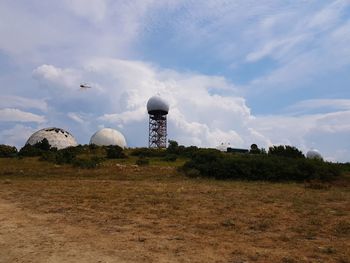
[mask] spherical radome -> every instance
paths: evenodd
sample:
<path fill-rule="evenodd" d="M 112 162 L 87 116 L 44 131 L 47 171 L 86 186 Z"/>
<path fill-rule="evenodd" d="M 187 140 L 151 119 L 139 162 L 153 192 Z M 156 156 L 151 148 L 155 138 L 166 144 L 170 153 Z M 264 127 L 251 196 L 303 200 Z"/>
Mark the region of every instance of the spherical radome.
<path fill-rule="evenodd" d="M 231 147 L 230 144 L 231 143 L 221 143 L 220 145 L 216 146 L 216 149 L 220 151 L 225 152 L 227 151 L 227 148 Z"/>
<path fill-rule="evenodd" d="M 108 128 L 104 128 L 94 133 L 96 134 L 93 134 L 90 140 L 90 144 L 94 144 L 100 146 L 105 146 L 116 145 L 121 147 L 124 148 L 127 146 L 125 138 L 122 133 L 114 129 Z"/>
<path fill-rule="evenodd" d="M 49 128 L 41 129 L 30 136 L 26 143 L 27 144 L 33 145 L 41 141 L 45 138 L 46 138 L 51 146 L 52 147 L 54 147 L 58 149 L 62 149 L 73 146 L 77 146 L 78 145 L 73 135 L 63 129 L 52 127 Z"/>
<path fill-rule="evenodd" d="M 313 149 L 309 151 L 308 151 L 306 155 L 307 158 L 310 159 L 323 159 L 322 155 L 317 151 L 319 150 Z"/>
<path fill-rule="evenodd" d="M 147 109 L 148 113 L 156 112 L 160 112 L 164 114 L 167 114 L 169 111 L 169 105 L 164 99 L 157 95 L 150 98 L 147 103 Z"/>

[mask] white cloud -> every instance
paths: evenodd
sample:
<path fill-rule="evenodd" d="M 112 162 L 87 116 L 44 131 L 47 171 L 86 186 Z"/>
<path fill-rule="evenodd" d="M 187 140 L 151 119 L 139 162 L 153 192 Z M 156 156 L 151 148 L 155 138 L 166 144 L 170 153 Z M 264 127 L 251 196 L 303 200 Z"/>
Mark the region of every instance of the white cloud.
<path fill-rule="evenodd" d="M 32 134 L 36 131 L 31 127 L 20 124 L 16 124 L 15 126 L 9 129 L 4 129 L 0 131 L 0 144 L 5 144 L 15 146 L 19 149 L 24 145 L 26 141 L 30 136 Z"/>
<path fill-rule="evenodd" d="M 4 109 L 0 109 L 0 122 L 30 122 L 41 123 L 45 122 L 45 117 L 28 112 L 25 112 L 18 109 L 6 108 Z"/>
<path fill-rule="evenodd" d="M 45 64 L 40 66 L 33 71 L 33 76 L 38 79 L 43 79 L 48 81 L 57 86 L 62 87 L 69 89 L 73 89 L 77 90 L 79 88 L 81 76 L 81 73 L 77 70 L 69 68 L 65 69 L 61 69 L 61 68 L 50 65 Z"/>
<path fill-rule="evenodd" d="M 17 96 L 9 95 L 0 95 L 0 108 L 12 108 L 33 109 L 38 109 L 42 111 L 47 111 L 48 107 L 47 103 L 43 100 L 34 99 Z"/>
<path fill-rule="evenodd" d="M 350 100 L 348 99 L 313 99 L 309 100 L 306 100 L 300 101 L 295 104 L 286 108 L 290 112 L 299 113 L 306 112 L 312 110 L 324 109 L 331 110 L 350 110 Z"/>
<path fill-rule="evenodd" d="M 97 23 L 98 22 L 102 21 L 105 17 L 108 9 L 107 5 L 109 1 L 103 0 L 64 0 L 64 2 L 68 8 L 72 10 L 76 15 L 84 17 Z"/>
<path fill-rule="evenodd" d="M 82 117 L 82 115 L 81 117 L 78 113 L 70 112 L 66 115 L 69 117 L 69 118 L 77 122 L 78 123 L 82 124 L 83 122 L 84 124 L 84 121 Z"/>

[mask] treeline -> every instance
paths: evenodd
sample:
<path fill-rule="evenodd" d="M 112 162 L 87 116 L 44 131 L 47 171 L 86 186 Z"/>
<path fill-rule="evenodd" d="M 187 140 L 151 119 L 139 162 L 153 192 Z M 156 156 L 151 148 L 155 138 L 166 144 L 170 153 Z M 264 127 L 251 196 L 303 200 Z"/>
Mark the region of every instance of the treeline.
<path fill-rule="evenodd" d="M 325 162 L 321 160 L 312 159 L 308 159 L 300 157 L 294 158 L 268 154 L 238 154 L 234 155 L 230 154 L 224 154 L 218 151 L 212 150 L 200 150 L 189 159 L 181 169 L 189 176 L 198 176 L 209 177 L 217 179 L 229 179 L 252 180 L 281 181 L 301 181 L 314 179 L 325 180 L 330 180 L 340 175 L 341 171 L 339 164 Z"/>
<path fill-rule="evenodd" d="M 122 148 L 118 146 L 110 146 L 102 147 L 94 145 L 79 145 L 75 147 L 70 147 L 63 149 L 58 150 L 58 149 L 50 145 L 47 139 L 43 139 L 43 140 L 33 145 L 28 144 L 23 147 L 18 151 L 15 147 L 4 145 L 0 145 L 0 157 L 15 157 L 19 158 L 30 157 L 39 157 L 39 160 L 51 162 L 57 164 L 70 164 L 77 167 L 84 168 L 95 168 L 105 159 L 127 158 Z"/>
<path fill-rule="evenodd" d="M 196 147 L 188 147 L 180 146 L 174 141 L 170 141 L 167 152 L 179 156 L 185 156 L 190 159 L 180 169 L 191 177 L 207 177 L 224 180 L 230 179 L 251 180 L 282 181 L 301 181 L 317 179 L 320 180 L 331 180 L 340 175 L 342 171 L 349 169 L 350 164 L 341 164 L 325 162 L 321 159 L 307 159 L 301 151 L 295 147 L 282 145 L 270 147 L 266 153 L 266 149 L 259 149 L 256 144 L 252 144 L 251 148 L 247 154 L 221 152 L 215 149 L 199 149 Z"/>
<path fill-rule="evenodd" d="M 186 160 L 185 164 L 179 169 L 191 177 L 207 177 L 224 180 L 230 179 L 251 180 L 282 181 L 300 181 L 316 179 L 323 180 L 330 180 L 341 174 L 341 172 L 350 172 L 350 163 L 334 163 L 326 162 L 321 159 L 307 159 L 300 150 L 292 146 L 272 146 L 267 150 L 259 149 L 254 143 L 246 154 L 236 153 L 221 152 L 215 149 L 205 149 L 194 146 L 187 147 L 180 145 L 175 141 L 169 141 L 169 145 L 167 149 L 136 148 L 125 150 L 117 146 L 111 146 L 101 147 L 94 145 L 81 145 L 60 150 L 51 147 L 46 139 L 34 145 L 25 145 L 19 152 L 15 147 L 4 145 L 0 145 L 0 157 L 16 157 L 21 158 L 29 156 L 38 156 L 40 160 L 52 162 L 58 164 L 70 164 L 74 166 L 85 168 L 96 168 L 104 159 L 123 158 L 128 158 L 128 156 L 135 156 L 139 158 L 134 162 L 139 165 L 148 165 L 151 159 L 159 161 L 174 162 L 179 158 Z"/>

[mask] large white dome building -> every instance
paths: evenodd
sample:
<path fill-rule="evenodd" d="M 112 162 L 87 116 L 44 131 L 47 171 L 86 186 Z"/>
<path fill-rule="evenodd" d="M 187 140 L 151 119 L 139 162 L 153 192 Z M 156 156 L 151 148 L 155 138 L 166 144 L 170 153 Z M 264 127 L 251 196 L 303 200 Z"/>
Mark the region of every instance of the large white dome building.
<path fill-rule="evenodd" d="M 41 129 L 30 136 L 26 143 L 27 144 L 33 145 L 41 141 L 46 138 L 51 146 L 52 147 L 54 147 L 58 149 L 62 149 L 73 146 L 77 146 L 78 145 L 73 135 L 63 129 L 52 127 L 49 128 Z"/>
<path fill-rule="evenodd" d="M 309 151 L 308 151 L 306 155 L 307 158 L 310 159 L 318 159 L 322 160 L 323 158 L 321 154 L 320 154 L 318 150 L 314 149 L 313 149 Z"/>
<path fill-rule="evenodd" d="M 90 144 L 94 144 L 100 146 L 105 146 L 116 145 L 121 147 L 124 148 L 127 146 L 125 138 L 122 133 L 114 129 L 108 128 L 104 128 L 94 133 L 96 134 L 93 134 L 90 140 Z"/>

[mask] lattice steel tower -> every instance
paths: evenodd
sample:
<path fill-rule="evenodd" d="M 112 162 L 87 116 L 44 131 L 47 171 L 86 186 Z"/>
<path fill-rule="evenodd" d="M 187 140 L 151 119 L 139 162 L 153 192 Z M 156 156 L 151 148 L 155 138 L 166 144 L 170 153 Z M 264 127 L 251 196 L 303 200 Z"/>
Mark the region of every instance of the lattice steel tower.
<path fill-rule="evenodd" d="M 147 110 L 149 114 L 149 148 L 166 148 L 167 144 L 167 115 L 169 111 L 169 106 L 167 102 L 158 96 L 152 96 L 148 101 L 147 106 Z"/>

